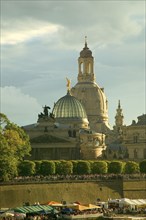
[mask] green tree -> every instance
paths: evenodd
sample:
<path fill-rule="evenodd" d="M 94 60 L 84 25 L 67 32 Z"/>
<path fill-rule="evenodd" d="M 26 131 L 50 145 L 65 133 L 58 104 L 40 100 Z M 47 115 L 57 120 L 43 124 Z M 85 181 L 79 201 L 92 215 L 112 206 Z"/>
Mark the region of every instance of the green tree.
<path fill-rule="evenodd" d="M 108 173 L 121 174 L 123 171 L 123 163 L 120 161 L 113 161 L 109 163 L 108 166 Z"/>
<path fill-rule="evenodd" d="M 30 176 L 34 175 L 35 171 L 35 163 L 33 161 L 25 160 L 23 162 L 22 160 L 18 166 L 18 170 L 19 176 Z"/>
<path fill-rule="evenodd" d="M 13 157 L 9 157 L 9 161 L 7 158 L 0 159 L 0 180 L 3 181 L 8 181 L 12 179 L 14 177 L 18 175 L 17 166 L 16 167 L 17 162 L 15 158 Z"/>
<path fill-rule="evenodd" d="M 55 174 L 55 163 L 52 161 L 47 160 L 43 160 L 41 164 L 40 171 L 40 172 L 43 176 Z"/>
<path fill-rule="evenodd" d="M 139 163 L 140 172 L 142 173 L 146 173 L 146 160 L 144 160 Z"/>
<path fill-rule="evenodd" d="M 108 166 L 106 162 L 104 161 L 94 161 L 92 164 L 92 173 L 95 174 L 106 174 L 108 170 Z"/>
<path fill-rule="evenodd" d="M 130 174 L 139 173 L 140 169 L 139 168 L 139 164 L 136 162 L 132 161 L 128 161 L 128 163 L 127 161 L 124 168 L 124 172 L 127 174 Z"/>
<path fill-rule="evenodd" d="M 23 160 L 23 159 L 27 154 L 28 156 L 31 149 L 31 148 L 28 135 L 24 132 L 24 130 L 15 124 L 10 122 L 6 115 L 0 113 L 0 156 L 1 164 L 7 164 L 7 168 L 6 166 L 2 166 L 0 167 L 1 171 L 1 179 L 2 179 L 6 178 L 3 176 L 7 176 L 7 180 L 8 178 L 10 179 L 14 177 L 17 173 L 17 171 L 16 173 L 18 163 Z M 10 169 L 6 169 L 9 167 L 11 167 L 12 166 L 14 170 L 14 172 L 11 172 Z"/>
<path fill-rule="evenodd" d="M 0 136 L 2 137 L 1 141 L 1 145 L 4 146 L 7 142 L 7 147 L 3 152 L 3 147 L 1 148 L 0 149 L 0 156 L 4 157 L 2 153 L 8 153 L 8 157 L 10 153 L 12 155 L 18 160 L 22 160 L 27 154 L 28 156 L 31 149 L 31 148 L 29 140 L 29 136 L 24 132 L 24 130 L 15 124 L 10 122 L 4 114 L 0 113 L 0 126 L 1 124 L 0 131 Z"/>
<path fill-rule="evenodd" d="M 91 173 L 91 169 L 90 164 L 88 161 L 78 161 L 77 166 L 77 174 L 90 174 Z"/>

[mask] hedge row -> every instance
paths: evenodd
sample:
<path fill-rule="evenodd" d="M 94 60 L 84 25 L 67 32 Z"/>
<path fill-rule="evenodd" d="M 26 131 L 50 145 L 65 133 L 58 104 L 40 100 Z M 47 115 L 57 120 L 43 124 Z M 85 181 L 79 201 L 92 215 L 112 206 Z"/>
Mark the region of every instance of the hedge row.
<path fill-rule="evenodd" d="M 78 175 L 89 174 L 111 174 L 109 173 L 118 174 L 129 174 L 142 173 L 146 173 L 146 160 L 144 160 L 138 163 L 133 161 L 124 162 L 122 161 L 86 161 L 81 160 L 65 161 L 66 160 L 58 161 L 43 160 L 41 161 L 33 161 L 25 160 L 19 164 L 18 167 L 18 172 L 19 176 L 24 176 L 41 175 L 45 176 L 50 175 L 69 175 L 74 174 Z"/>

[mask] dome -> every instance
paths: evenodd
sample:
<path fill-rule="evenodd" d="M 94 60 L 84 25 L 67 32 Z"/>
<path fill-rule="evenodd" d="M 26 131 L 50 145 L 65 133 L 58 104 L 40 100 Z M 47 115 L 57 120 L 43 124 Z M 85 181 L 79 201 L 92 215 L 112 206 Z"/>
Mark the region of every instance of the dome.
<path fill-rule="evenodd" d="M 96 131 L 98 132 L 102 132 L 105 126 L 105 129 L 109 127 L 108 120 L 108 102 L 106 96 L 104 92 L 104 89 L 99 87 L 96 83 L 91 83 L 85 82 L 83 83 L 77 83 L 71 90 L 73 96 L 78 97 L 78 98 L 83 105 L 84 105 L 91 129 Z"/>
<path fill-rule="evenodd" d="M 85 43 L 85 47 L 83 49 L 80 53 L 80 57 L 83 58 L 93 57 L 92 56 L 92 51 L 88 49 L 90 48 L 87 47 L 87 43 Z"/>
<path fill-rule="evenodd" d="M 66 95 L 58 100 L 54 106 L 53 113 L 56 119 L 57 118 L 87 118 L 87 115 L 85 110 L 83 106 L 80 101 L 70 94 L 69 90 L 67 94 L 68 95 Z"/>

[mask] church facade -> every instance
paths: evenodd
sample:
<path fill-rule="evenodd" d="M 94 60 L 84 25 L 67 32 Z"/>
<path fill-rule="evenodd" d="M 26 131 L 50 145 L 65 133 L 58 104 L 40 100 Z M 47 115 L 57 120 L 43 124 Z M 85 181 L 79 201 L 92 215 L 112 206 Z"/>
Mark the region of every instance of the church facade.
<path fill-rule="evenodd" d="M 127 158 L 132 159 L 142 159 L 146 158 L 146 120 L 144 120 L 145 116 L 139 117 L 138 123 L 133 124 L 130 126 L 123 125 L 124 116 L 123 115 L 121 106 L 119 101 L 113 129 L 111 129 L 108 120 L 108 101 L 103 89 L 96 82 L 94 70 L 94 58 L 92 55 L 92 51 L 88 48 L 86 40 L 84 47 L 81 51 L 78 60 L 78 71 L 77 82 L 75 86 L 71 87 L 71 83 L 69 79 L 67 79 L 67 94 L 59 99 L 54 106 L 52 112 L 48 112 L 50 111 L 48 106 L 44 106 L 44 112 L 38 115 L 38 120 L 36 124 L 25 126 L 23 128 L 29 136 L 32 148 L 31 157 L 32 160 L 74 160 L 81 159 L 86 160 L 90 159 L 92 160 L 105 158 L 110 159 L 116 158 L 121 159 Z M 134 135 L 132 140 L 138 141 L 136 142 L 131 142 L 131 136 Z"/>

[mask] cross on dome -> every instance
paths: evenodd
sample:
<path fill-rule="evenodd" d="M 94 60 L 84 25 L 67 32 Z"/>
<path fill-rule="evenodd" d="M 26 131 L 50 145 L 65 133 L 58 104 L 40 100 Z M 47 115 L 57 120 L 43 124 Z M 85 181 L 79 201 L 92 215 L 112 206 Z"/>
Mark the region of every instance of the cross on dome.
<path fill-rule="evenodd" d="M 85 36 L 85 48 L 87 48 L 87 36 Z"/>

